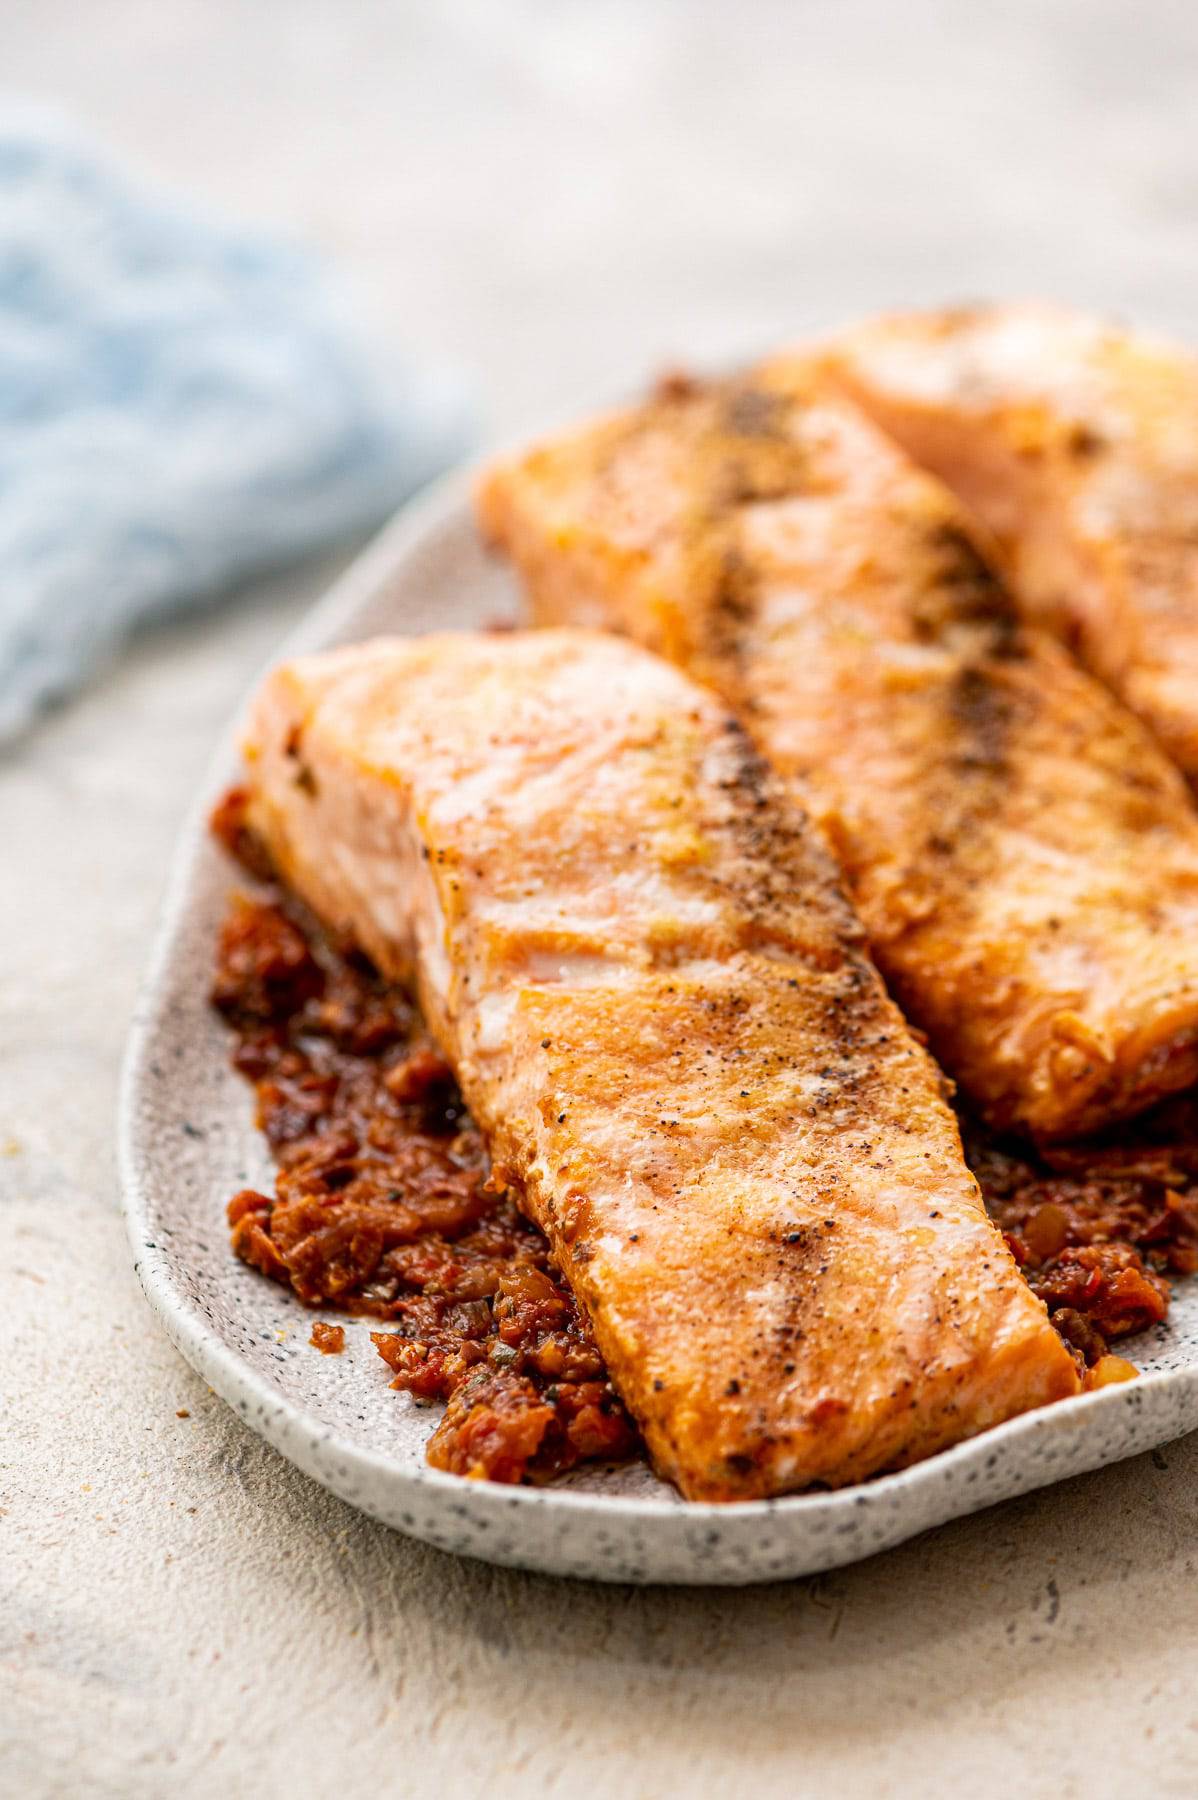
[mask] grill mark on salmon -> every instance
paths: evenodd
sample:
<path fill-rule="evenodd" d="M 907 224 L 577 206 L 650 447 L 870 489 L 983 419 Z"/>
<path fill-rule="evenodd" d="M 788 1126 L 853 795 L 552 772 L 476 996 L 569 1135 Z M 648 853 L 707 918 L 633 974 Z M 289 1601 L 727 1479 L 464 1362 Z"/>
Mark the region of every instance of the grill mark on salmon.
<path fill-rule="evenodd" d="M 1027 627 L 988 553 L 988 541 L 946 489 L 918 469 L 801 357 L 781 357 L 732 382 L 678 385 L 642 408 L 583 427 L 489 471 L 477 494 L 482 530 L 517 563 L 539 624 L 582 623 L 620 632 L 665 655 L 723 696 L 830 837 L 885 977 L 946 1068 L 992 1123 L 1047 1141 L 1099 1129 L 1198 1079 L 1198 824 L 1180 782 L 1139 726 L 1045 634 Z M 1149 843 L 1155 872 L 1150 894 L 1142 877 Z"/>
<path fill-rule="evenodd" d="M 927 539 L 935 561 L 925 594 L 915 596 L 912 608 L 912 626 L 918 640 L 953 646 L 960 631 L 966 647 L 999 660 L 1022 659 L 1028 652 L 1016 609 L 1009 592 L 959 522 L 942 519 L 931 528 Z"/>
<path fill-rule="evenodd" d="M 987 1218 L 931 1059 L 913 1039 L 864 951 L 864 935 L 819 836 L 750 739 L 715 698 L 628 643 L 586 632 L 386 641 L 303 659 L 274 673 L 255 706 L 247 750 L 247 819 L 291 885 L 335 932 L 351 937 L 388 976 L 414 973 L 427 1020 L 490 1147 L 493 1171 L 544 1229 L 658 1470 L 694 1499 L 752 1498 L 897 1467 L 1079 1386 L 1074 1364 Z M 295 744 L 314 780 L 295 783 Z"/>
<path fill-rule="evenodd" d="M 998 839 L 990 826 L 1001 806 L 1009 769 L 1004 748 L 1016 707 L 992 675 L 988 661 L 1022 659 L 1027 653 L 1016 608 L 1009 593 L 957 520 L 938 520 L 927 533 L 928 579 L 912 603 L 912 632 L 919 642 L 966 657 L 943 689 L 944 727 L 935 733 L 948 747 L 941 770 L 929 770 L 929 810 L 942 821 L 941 838 L 951 858 L 953 842 L 968 831 L 972 840 L 970 884 L 957 895 L 958 922 L 965 929 L 969 890 L 979 887 L 993 865 Z M 727 392 L 716 389 L 717 413 L 709 449 L 708 501 L 686 521 L 692 567 L 712 560 L 720 571 L 695 638 L 702 647 L 696 668 L 745 718 L 759 710 L 752 681 L 750 645 L 759 609 L 759 573 L 738 547 L 739 512 L 744 506 L 802 496 L 810 477 L 809 458 L 785 431 L 788 411 L 784 397 L 755 386 L 751 378 Z M 917 1006 L 918 996 L 900 976 L 895 988 Z M 918 866 L 909 869 L 907 882 L 921 887 Z"/>

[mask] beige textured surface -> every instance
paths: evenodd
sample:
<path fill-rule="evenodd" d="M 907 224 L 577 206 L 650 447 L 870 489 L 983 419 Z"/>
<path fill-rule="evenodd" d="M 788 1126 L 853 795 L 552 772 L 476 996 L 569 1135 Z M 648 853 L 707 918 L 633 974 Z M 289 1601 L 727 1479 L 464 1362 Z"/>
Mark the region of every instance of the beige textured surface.
<path fill-rule="evenodd" d="M 206 623 L 151 635 L 109 679 L 0 766 L 0 1360 L 0 1793 L 26 1795 L 593 1794 L 616 1795 L 1189 1795 L 1198 1790 L 1198 1440 L 1002 1508 L 826 1580 L 736 1594 L 579 1589 L 451 1561 L 373 1527 L 304 1481 L 234 1421 L 169 1349 L 136 1293 L 115 1208 L 111 1127 L 117 1060 L 171 841 L 214 735 L 258 662 L 324 580 L 318 569 L 272 584 Z M 13 0 L 3 24 L 5 84 L 63 97 L 148 165 L 214 198 L 294 222 L 345 258 L 383 328 L 452 352 L 477 368 L 496 428 L 508 431 L 676 352 L 710 353 L 881 302 L 1026 288 L 1097 301 L 1193 333 L 1198 309 L 1198 135 L 1192 126 L 1198 14 L 1184 3 L 1133 8 L 1101 0 L 808 5 L 378 4 Z"/>

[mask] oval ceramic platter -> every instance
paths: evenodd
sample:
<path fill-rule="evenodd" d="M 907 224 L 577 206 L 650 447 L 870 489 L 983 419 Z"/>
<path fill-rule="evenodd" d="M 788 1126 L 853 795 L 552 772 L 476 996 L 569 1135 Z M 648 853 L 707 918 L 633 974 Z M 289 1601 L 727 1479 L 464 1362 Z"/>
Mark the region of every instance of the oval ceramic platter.
<path fill-rule="evenodd" d="M 724 1506 L 686 1504 L 642 1465 L 594 1468 L 539 1490 L 472 1482 L 429 1469 L 423 1449 L 438 1414 L 391 1390 L 364 1323 L 350 1323 L 343 1355 L 326 1358 L 308 1344 L 314 1314 L 233 1258 L 224 1221 L 225 1202 L 239 1187 L 269 1184 L 270 1163 L 252 1121 L 250 1089 L 230 1070 L 226 1030 L 207 1005 L 214 939 L 233 872 L 204 829 L 208 805 L 237 772 L 236 745 L 231 738 L 192 817 L 171 879 L 165 914 L 127 1053 L 120 1124 L 127 1224 L 142 1286 L 178 1350 L 251 1427 L 311 1477 L 372 1516 L 443 1549 L 555 1574 L 623 1581 L 735 1584 L 814 1573 L 874 1553 L 966 1512 L 1157 1445 L 1198 1425 L 1198 1281 L 1179 1284 L 1168 1325 L 1129 1345 L 1143 1378 L 1031 1413 L 907 1470 L 846 1490 Z M 467 482 L 459 477 L 402 515 L 350 571 L 280 655 L 390 632 L 476 626 L 519 615 L 510 574 L 486 556 L 474 534 Z"/>

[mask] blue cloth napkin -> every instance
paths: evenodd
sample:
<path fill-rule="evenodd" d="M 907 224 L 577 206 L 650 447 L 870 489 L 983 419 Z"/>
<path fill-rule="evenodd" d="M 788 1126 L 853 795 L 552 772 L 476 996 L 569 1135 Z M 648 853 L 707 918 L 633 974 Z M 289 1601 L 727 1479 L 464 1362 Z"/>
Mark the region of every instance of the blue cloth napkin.
<path fill-rule="evenodd" d="M 74 688 L 138 621 L 208 598 L 253 571 L 304 555 L 379 520 L 407 494 L 458 459 L 470 436 L 470 413 L 457 379 L 441 371 L 383 363 L 363 346 L 321 265 L 300 250 L 206 217 L 146 190 L 109 158 L 56 119 L 0 114 L 0 744 L 20 732 L 47 703 Z"/>

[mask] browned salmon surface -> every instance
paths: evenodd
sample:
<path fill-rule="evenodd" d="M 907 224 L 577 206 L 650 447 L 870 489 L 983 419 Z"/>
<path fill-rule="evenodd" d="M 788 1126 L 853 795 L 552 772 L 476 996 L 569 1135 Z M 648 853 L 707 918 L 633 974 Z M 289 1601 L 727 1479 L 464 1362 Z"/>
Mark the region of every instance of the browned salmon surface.
<path fill-rule="evenodd" d="M 822 841 L 720 703 L 665 663 L 611 636 L 552 632 L 383 641 L 292 662 L 269 677 L 254 708 L 248 742 L 248 824 L 302 899 L 393 977 L 414 975 L 426 1016 L 490 1145 L 495 1180 L 510 1184 L 547 1235 L 658 1469 L 692 1499 L 753 1498 L 898 1467 L 1078 1387 L 1074 1363 L 984 1211 L 934 1066 L 886 995 Z"/>
<path fill-rule="evenodd" d="M 607 418 L 494 468 L 478 494 L 482 527 L 519 565 L 539 622 L 604 625 L 662 652 L 718 691 L 748 726 L 759 748 L 807 797 L 833 842 L 885 978 L 909 1017 L 928 1033 L 935 1055 L 992 1122 L 1049 1141 L 1093 1131 L 1198 1078 L 1198 824 L 1183 782 L 1141 725 L 1046 635 L 1023 628 L 958 502 L 795 358 L 783 358 L 743 379 L 707 387 L 676 382 L 645 407 Z"/>
<path fill-rule="evenodd" d="M 830 346 L 830 366 L 849 391 L 913 456 L 946 481 L 993 532 L 1004 569 L 1026 614 L 1058 634 L 1148 725 L 1191 780 L 1198 779 L 1198 359 L 1188 352 L 1061 307 L 1016 305 L 894 316 L 848 331 Z"/>

